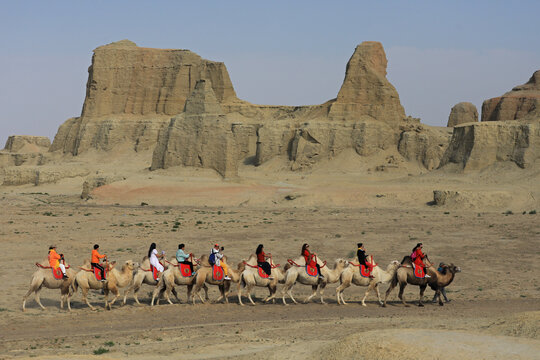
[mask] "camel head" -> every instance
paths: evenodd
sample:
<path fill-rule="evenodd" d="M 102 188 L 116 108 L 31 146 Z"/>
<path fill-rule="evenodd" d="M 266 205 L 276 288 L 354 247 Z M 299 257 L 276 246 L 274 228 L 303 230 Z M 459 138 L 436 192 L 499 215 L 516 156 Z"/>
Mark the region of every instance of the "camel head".
<path fill-rule="evenodd" d="M 127 260 L 122 267 L 122 271 L 126 271 L 125 270 L 129 271 L 133 271 L 138 265 L 131 260 Z"/>
<path fill-rule="evenodd" d="M 389 271 L 395 269 L 396 269 L 401 266 L 401 263 L 399 261 L 395 260 L 393 260 L 387 267 L 387 271 Z"/>
<path fill-rule="evenodd" d="M 342 269 L 349 265 L 349 261 L 345 259 L 339 258 L 335 260 L 334 269 Z"/>
<path fill-rule="evenodd" d="M 243 272 L 245 268 L 245 262 L 246 264 L 245 260 L 240 261 L 237 265 L 237 269 L 239 273 Z"/>
<path fill-rule="evenodd" d="M 461 272 L 461 271 L 460 267 L 456 266 L 455 265 L 451 263 L 452 264 L 447 265 L 447 270 L 452 273 L 455 274 Z"/>

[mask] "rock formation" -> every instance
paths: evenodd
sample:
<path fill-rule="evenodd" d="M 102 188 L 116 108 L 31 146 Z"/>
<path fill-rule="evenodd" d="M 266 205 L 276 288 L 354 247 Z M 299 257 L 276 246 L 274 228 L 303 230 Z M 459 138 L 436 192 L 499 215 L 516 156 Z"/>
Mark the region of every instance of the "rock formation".
<path fill-rule="evenodd" d="M 462 124 L 467 123 L 478 122 L 478 113 L 477 109 L 475 105 L 469 102 L 461 102 L 452 107 L 449 117 L 447 127 L 453 127 Z"/>
<path fill-rule="evenodd" d="M 211 82 L 218 101 L 233 100 L 237 98 L 224 63 L 207 61 L 189 50 L 169 50 L 142 48 L 126 40 L 95 48 L 89 72 L 86 95 L 81 116 L 67 120 L 59 129 L 50 150 L 77 155 L 91 149 L 98 149 L 108 151 L 120 144 L 129 143 L 135 151 L 152 150 L 156 143 L 159 131 L 168 124 L 171 116 L 182 112 L 188 95 L 192 92 L 197 81 L 201 79 L 207 79 Z"/>
<path fill-rule="evenodd" d="M 496 121 L 517 120 L 525 118 L 531 113 L 535 113 L 536 116 L 540 117 L 540 70 L 537 70 L 532 76 L 527 83 L 515 87 L 510 91 L 501 96 L 484 101 L 482 108 L 482 121 Z"/>
<path fill-rule="evenodd" d="M 4 151 L 15 153 L 28 153 L 47 152 L 51 144 L 50 139 L 46 137 L 40 136 L 18 136 L 9 136 L 5 146 Z"/>

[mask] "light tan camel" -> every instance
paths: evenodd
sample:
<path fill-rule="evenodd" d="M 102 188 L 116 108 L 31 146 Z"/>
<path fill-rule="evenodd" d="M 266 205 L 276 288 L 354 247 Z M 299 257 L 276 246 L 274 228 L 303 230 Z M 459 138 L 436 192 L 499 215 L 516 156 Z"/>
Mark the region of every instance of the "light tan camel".
<path fill-rule="evenodd" d="M 138 292 L 143 284 L 146 284 L 154 286 L 158 286 L 158 281 L 154 280 L 153 272 L 148 270 L 151 270 L 149 260 L 147 256 L 145 256 L 133 277 L 133 280 L 130 287 L 124 292 L 123 305 L 126 305 L 127 296 L 129 292 L 133 291 L 133 296 L 137 304 L 141 305 L 138 299 Z M 167 269 L 167 266 L 164 267 Z"/>
<path fill-rule="evenodd" d="M 282 290 L 282 298 L 284 305 L 287 305 L 285 298 L 286 293 L 296 305 L 297 303 L 292 294 L 292 288 L 296 282 L 306 285 L 312 285 L 312 294 L 303 301 L 306 303 L 314 297 L 319 289 L 321 299 L 321 303 L 325 304 L 323 297 L 324 288 L 328 284 L 337 282 L 340 278 L 341 274 L 348 264 L 348 261 L 344 259 L 336 259 L 333 269 L 329 269 L 326 263 L 317 258 L 317 262 L 325 279 L 321 279 L 317 276 L 311 276 L 307 274 L 305 267 L 305 258 L 302 256 L 294 260 L 295 266 L 294 264 L 286 270 L 285 277 L 285 284 Z"/>
<path fill-rule="evenodd" d="M 67 303 L 68 310 L 71 311 L 70 300 L 72 295 L 71 286 L 76 276 L 76 272 L 71 267 L 66 269 L 66 273 L 69 279 L 61 279 L 59 280 L 55 279 L 51 269 L 48 265 L 44 265 L 36 263 L 38 265 L 38 269 L 33 273 L 29 290 L 24 296 L 23 299 L 22 310 L 26 311 L 25 307 L 27 299 L 33 291 L 34 292 L 36 301 L 43 311 L 47 308 L 41 304 L 39 293 L 43 287 L 50 289 L 60 289 L 61 293 L 61 297 L 60 308 L 63 309 L 65 303 Z M 48 262 L 44 262 L 43 263 L 48 264 Z"/>
<path fill-rule="evenodd" d="M 86 259 L 84 263 L 80 268 L 81 269 L 77 274 L 73 283 L 73 286 L 75 293 L 78 289 L 79 286 L 81 289 L 83 301 L 89 306 L 91 310 L 96 310 L 96 308 L 90 304 L 87 298 L 88 292 L 90 289 L 97 290 L 102 290 L 107 293 L 108 289 L 106 289 L 105 282 L 98 281 L 95 276 L 89 260 L 90 259 Z M 117 262 L 113 262 L 107 263 L 106 268 L 108 272 L 106 277 L 110 276 L 110 272 L 114 267 Z"/>
<path fill-rule="evenodd" d="M 151 302 L 152 307 L 155 299 L 158 306 L 161 295 L 165 294 L 165 297 L 169 304 L 173 304 L 170 298 L 171 291 L 179 303 L 181 302 L 175 289 L 175 285 L 183 285 L 187 286 L 187 298 L 189 302 L 195 281 L 196 273 L 200 267 L 196 264 L 194 266 L 194 271 L 191 276 L 187 277 L 182 275 L 176 259 L 170 260 L 170 267 L 164 271 L 160 279 L 159 283 L 154 290 Z M 205 292 L 205 300 L 209 300 L 208 293 L 208 287 L 204 283 L 202 287 Z"/>
<path fill-rule="evenodd" d="M 133 281 L 134 271 L 139 265 L 131 260 L 127 260 L 122 266 L 121 270 L 114 268 L 109 272 L 109 274 L 104 291 L 105 293 L 105 307 L 110 310 L 115 301 L 117 300 L 120 295 L 119 289 L 126 287 Z M 108 297 L 109 292 L 111 292 L 114 294 L 114 298 L 109 302 Z"/>
<path fill-rule="evenodd" d="M 424 306 L 422 300 L 423 302 L 424 291 L 428 285 L 435 291 L 439 298 L 439 305 L 443 306 L 440 295 L 440 288 L 448 285 L 453 281 L 454 275 L 462 270 L 460 268 L 452 264 L 448 266 L 446 274 L 442 274 L 435 269 L 432 265 L 426 266 L 426 272 L 431 278 L 423 278 L 423 279 L 415 277 L 411 258 L 407 255 L 402 261 L 400 266 L 396 272 L 385 295 L 383 306 L 386 306 L 387 299 L 392 290 L 399 284 L 400 285 L 399 298 L 405 306 L 409 306 L 405 301 L 403 294 L 405 288 L 407 284 L 416 285 L 420 287 L 420 294 L 418 306 Z M 426 255 L 426 258 L 431 265 L 431 263 Z"/>
<path fill-rule="evenodd" d="M 229 292 L 231 282 L 238 283 L 240 278 L 240 275 L 246 266 L 242 260 L 238 265 L 236 270 L 229 265 L 229 276 L 232 280 L 225 280 L 217 281 L 213 279 L 213 267 L 209 264 L 207 255 L 203 255 L 200 260 L 200 267 L 197 272 L 195 279 L 194 287 L 191 296 L 192 303 L 195 304 L 195 296 L 198 296 L 202 303 L 205 303 L 199 292 L 205 283 L 218 286 L 221 294 L 219 298 L 215 302 L 223 301 L 228 304 L 228 298 L 227 296 Z M 228 264 L 226 255 L 223 258 L 227 264 Z"/>
<path fill-rule="evenodd" d="M 341 285 L 336 288 L 337 303 L 345 305 L 347 304 L 343 298 L 343 291 L 353 284 L 359 286 L 368 286 L 366 291 L 362 300 L 362 306 L 366 306 L 365 301 L 370 291 L 375 290 L 380 304 L 383 304 L 380 294 L 379 288 L 379 284 L 384 284 L 390 282 L 398 268 L 401 266 L 400 262 L 396 260 L 392 261 L 387 267 L 386 271 L 380 268 L 374 261 L 372 254 L 366 257 L 366 261 L 374 265 L 373 269 L 371 274 L 374 278 L 364 277 L 360 274 L 360 267 L 357 261 L 349 261 L 349 266 L 345 268 L 340 278 Z"/>
<path fill-rule="evenodd" d="M 270 278 L 261 278 L 258 271 L 257 256 L 253 253 L 245 263 L 245 270 L 241 273 L 238 288 L 238 299 L 240 305 L 244 305 L 242 302 L 242 292 L 244 291 L 252 305 L 256 305 L 251 296 L 252 287 L 267 287 L 270 293 L 269 296 L 264 299 L 263 302 L 267 302 L 271 300 L 275 302 L 275 298 L 277 290 L 277 283 L 279 282 L 284 283 L 285 278 L 284 271 L 275 265 L 271 257 L 269 262 L 272 268 Z"/>

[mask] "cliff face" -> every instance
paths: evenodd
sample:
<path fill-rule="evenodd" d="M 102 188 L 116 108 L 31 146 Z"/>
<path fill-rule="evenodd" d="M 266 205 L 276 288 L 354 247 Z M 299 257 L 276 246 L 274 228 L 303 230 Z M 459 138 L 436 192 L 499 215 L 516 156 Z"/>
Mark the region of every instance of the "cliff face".
<path fill-rule="evenodd" d="M 142 48 L 127 40 L 99 47 L 94 52 L 88 78 L 86 96 L 81 116 L 67 120 L 59 129 L 50 150 L 77 155 L 91 149 L 98 149 L 108 151 L 120 144 L 129 143 L 135 151 L 153 149 L 156 143 L 159 131 L 167 125 L 171 116 L 182 112 L 187 98 L 194 89 L 196 82 L 201 79 L 210 79 L 216 98 L 220 101 L 236 99 L 236 95 L 224 64 L 203 59 L 198 55 L 187 50 L 169 50 Z"/>
<path fill-rule="evenodd" d="M 515 87 L 510 91 L 501 96 L 484 101 L 482 108 L 482 121 L 502 121 L 523 119 L 533 112 L 540 116 L 540 70 L 537 70 L 532 76 L 527 83 Z"/>
<path fill-rule="evenodd" d="M 447 127 L 453 127 L 461 124 L 474 122 L 478 122 L 478 113 L 477 109 L 475 105 L 469 102 L 461 102 L 452 107 L 448 120 Z"/>

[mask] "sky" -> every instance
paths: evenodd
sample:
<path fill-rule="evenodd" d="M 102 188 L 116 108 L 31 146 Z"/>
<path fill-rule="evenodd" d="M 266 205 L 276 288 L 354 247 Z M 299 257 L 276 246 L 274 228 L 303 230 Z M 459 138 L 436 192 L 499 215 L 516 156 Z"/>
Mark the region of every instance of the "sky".
<path fill-rule="evenodd" d="M 16 1 L 0 0 L 0 149 L 9 135 L 34 135 L 54 137 L 59 126 L 68 118 L 80 115 L 85 95 L 86 84 L 93 48 L 127 38 L 142 47 L 188 49 L 209 60 L 225 62 L 238 97 L 256 104 L 289 105 L 319 104 L 336 97 L 344 77 L 346 63 L 357 45 L 364 41 L 381 41 L 388 57 L 388 78 L 397 90 L 406 113 L 429 125 L 446 126 L 451 107 L 461 101 L 473 102 L 480 112 L 483 100 L 501 95 L 517 85 L 525 83 L 540 66 L 540 1 L 435 1 L 393 1 L 389 0 L 353 1 L 278 1 L 192 1 L 103 1 Z"/>

